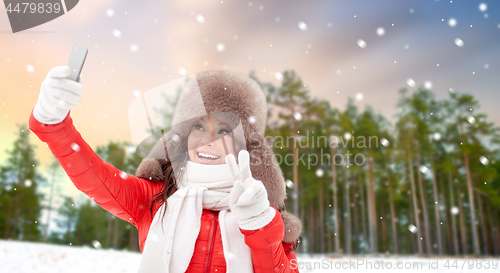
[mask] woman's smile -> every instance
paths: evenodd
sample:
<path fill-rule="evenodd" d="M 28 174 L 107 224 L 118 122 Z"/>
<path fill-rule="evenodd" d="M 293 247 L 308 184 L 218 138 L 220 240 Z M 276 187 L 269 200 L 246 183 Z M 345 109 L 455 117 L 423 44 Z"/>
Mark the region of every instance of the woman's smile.
<path fill-rule="evenodd" d="M 197 158 L 200 163 L 207 164 L 216 164 L 216 161 L 222 156 L 215 155 L 214 153 L 203 151 L 197 150 L 196 152 Z"/>

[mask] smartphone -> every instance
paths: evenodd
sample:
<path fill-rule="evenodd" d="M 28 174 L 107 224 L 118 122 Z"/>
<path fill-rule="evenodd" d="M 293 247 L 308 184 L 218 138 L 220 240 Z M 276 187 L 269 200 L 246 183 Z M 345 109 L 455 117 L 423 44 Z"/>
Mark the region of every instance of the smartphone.
<path fill-rule="evenodd" d="M 70 76 L 66 77 L 69 79 L 75 81 L 79 81 L 81 71 L 83 67 L 88 51 L 87 47 L 80 45 L 74 45 L 67 65 L 69 66 L 71 71 Z"/>

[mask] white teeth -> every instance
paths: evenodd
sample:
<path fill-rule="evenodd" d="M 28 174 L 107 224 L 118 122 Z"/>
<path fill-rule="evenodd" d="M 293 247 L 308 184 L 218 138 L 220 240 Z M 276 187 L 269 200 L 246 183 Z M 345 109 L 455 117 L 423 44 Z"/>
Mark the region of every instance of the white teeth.
<path fill-rule="evenodd" d="M 203 153 L 198 153 L 199 155 L 200 156 L 210 158 L 217 159 L 220 157 L 212 155 Z"/>

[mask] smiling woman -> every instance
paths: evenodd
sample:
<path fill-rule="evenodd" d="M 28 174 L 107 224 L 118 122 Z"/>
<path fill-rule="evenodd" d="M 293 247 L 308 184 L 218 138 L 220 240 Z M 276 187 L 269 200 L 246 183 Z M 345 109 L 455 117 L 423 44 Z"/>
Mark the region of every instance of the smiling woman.
<path fill-rule="evenodd" d="M 225 156 L 231 154 L 236 157 L 233 139 L 232 131 L 228 125 L 222 122 L 219 118 L 208 115 L 207 118 L 201 118 L 197 121 L 194 124 L 188 138 L 188 143 L 189 157 L 192 162 L 211 165 L 225 164 Z"/>
<path fill-rule="evenodd" d="M 66 83 L 64 93 L 76 94 L 75 105 L 80 100 L 81 82 L 72 82 L 65 79 L 69 71 L 63 66 L 51 71 L 42 86 L 41 99 L 35 107 L 30 117 L 30 129 L 47 144 L 76 187 L 107 211 L 132 224 L 138 229 L 139 241 L 142 257 L 139 272 L 237 272 L 241 273 L 266 272 L 299 272 L 290 265 L 296 258 L 295 251 L 301 230 L 300 220 L 285 211 L 284 202 L 286 195 L 284 180 L 279 165 L 267 164 L 274 156 L 263 135 L 266 123 L 266 98 L 260 86 L 250 78 L 226 71 L 214 71 L 197 74 L 183 90 L 173 117 L 172 128 L 156 142 L 153 148 L 138 168 L 135 176 L 128 175 L 98 157 L 75 128 L 68 108 L 59 109 L 56 102 L 59 98 L 59 89 L 51 87 L 56 83 Z M 41 102 L 47 104 L 46 111 L 38 111 Z"/>

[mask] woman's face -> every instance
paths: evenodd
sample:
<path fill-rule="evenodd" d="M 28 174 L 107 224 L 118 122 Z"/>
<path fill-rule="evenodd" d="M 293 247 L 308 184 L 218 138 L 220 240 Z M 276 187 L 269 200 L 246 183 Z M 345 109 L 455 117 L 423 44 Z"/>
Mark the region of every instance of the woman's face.
<path fill-rule="evenodd" d="M 222 139 L 224 140 L 229 154 L 233 154 L 236 158 L 233 144 L 233 140 L 230 134 L 230 127 L 221 122 L 220 120 L 212 116 L 211 119 L 212 128 L 215 140 L 212 137 L 207 117 L 202 118 L 195 122 L 192 127 L 188 139 L 188 153 L 191 161 L 196 163 L 212 165 L 225 164 L 225 159 L 226 153 Z"/>

